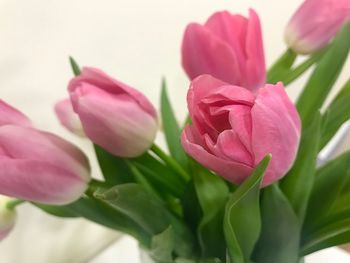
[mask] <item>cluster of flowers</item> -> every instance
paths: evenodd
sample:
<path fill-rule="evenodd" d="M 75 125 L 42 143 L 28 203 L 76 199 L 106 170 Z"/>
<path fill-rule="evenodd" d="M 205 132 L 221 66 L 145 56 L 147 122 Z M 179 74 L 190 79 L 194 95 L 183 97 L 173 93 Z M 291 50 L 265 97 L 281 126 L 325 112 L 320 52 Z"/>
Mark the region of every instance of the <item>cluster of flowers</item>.
<path fill-rule="evenodd" d="M 187 101 L 191 123 L 186 126 L 182 133 L 181 142 L 186 153 L 204 166 L 233 183 L 239 184 L 246 179 L 266 154 L 271 153 L 273 157 L 263 181 L 264 187 L 282 178 L 293 164 L 300 140 L 301 124 L 297 110 L 286 94 L 282 83 L 266 84 L 266 71 L 262 37 L 259 19 L 254 11 L 250 10 L 248 18 L 226 12 L 215 13 L 202 25 L 195 23 L 188 25 L 184 35 L 182 47 L 182 65 L 191 81 Z M 44 204 L 63 205 L 77 200 L 88 188 L 91 177 L 89 163 L 86 157 L 78 148 L 56 135 L 36 129 L 25 115 L 0 99 L 0 193 L 10 197 Z M 157 113 L 154 107 L 145 96 L 135 89 L 110 77 L 98 69 L 86 67 L 68 84 L 69 99 L 61 100 L 54 108 L 60 121 L 67 129 L 80 136 L 84 136 L 113 155 L 128 158 L 139 156 L 149 149 L 153 143 L 158 129 Z M 350 3 L 346 0 L 306 0 L 292 18 L 286 29 L 286 41 L 289 47 L 299 54 L 312 54 L 326 46 L 341 26 L 350 16 Z M 0 204 L 0 239 L 4 238 L 13 227 L 15 216 L 7 196 Z"/>

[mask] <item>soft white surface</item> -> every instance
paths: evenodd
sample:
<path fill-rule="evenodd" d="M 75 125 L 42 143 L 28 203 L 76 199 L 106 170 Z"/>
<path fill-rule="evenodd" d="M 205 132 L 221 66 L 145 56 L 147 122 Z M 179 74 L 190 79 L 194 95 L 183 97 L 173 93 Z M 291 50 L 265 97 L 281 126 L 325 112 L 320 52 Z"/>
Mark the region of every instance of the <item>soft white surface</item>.
<path fill-rule="evenodd" d="M 203 22 L 214 11 L 224 9 L 246 14 L 248 7 L 254 7 L 260 15 L 262 20 L 268 65 L 285 49 L 282 40 L 283 29 L 292 11 L 300 4 L 301 0 L 282 1 L 278 0 L 175 0 L 171 1 L 157 0 L 101 0 L 97 1 L 87 0 L 0 0 L 0 97 L 27 113 L 38 127 L 56 132 L 79 145 L 88 153 L 94 168 L 94 175 L 99 173 L 88 142 L 79 140 L 60 127 L 53 114 L 52 107 L 55 101 L 66 96 L 66 85 L 72 75 L 68 64 L 67 55 L 73 55 L 80 64 L 100 67 L 115 77 L 140 89 L 157 105 L 159 94 L 160 79 L 163 74 L 167 77 L 170 95 L 173 100 L 178 117 L 182 118 L 186 115 L 185 98 L 188 82 L 180 66 L 180 45 L 182 34 L 186 24 L 191 21 Z M 31 262 L 40 263 L 55 262 L 59 263 L 80 262 L 90 254 L 94 254 L 103 239 L 108 243 L 110 239 L 115 238 L 115 234 L 84 221 L 63 221 L 43 214 L 38 210 L 26 206 L 20 208 L 18 224 L 12 236 L 0 244 L 1 263 L 16 263 Z M 127 249 L 123 245 L 116 256 L 102 262 L 132 262 Z M 303 80 L 299 80 L 288 92 L 295 98 Z M 332 262 L 342 262 L 335 256 Z M 350 69 L 348 62 L 346 73 Z"/>

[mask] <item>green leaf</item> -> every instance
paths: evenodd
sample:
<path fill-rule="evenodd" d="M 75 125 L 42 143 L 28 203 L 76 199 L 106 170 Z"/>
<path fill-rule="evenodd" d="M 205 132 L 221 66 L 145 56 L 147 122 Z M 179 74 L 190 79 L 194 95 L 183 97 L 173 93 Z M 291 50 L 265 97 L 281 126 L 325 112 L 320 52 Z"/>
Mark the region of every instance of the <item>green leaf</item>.
<path fill-rule="evenodd" d="M 279 188 L 277 184 L 274 184 L 263 190 L 261 207 L 262 219 L 262 231 L 254 252 L 254 258 L 256 263 L 294 263 L 298 262 L 299 256 L 300 226 L 297 218 L 290 204 L 287 199 Z"/>
<path fill-rule="evenodd" d="M 99 164 L 101 170 L 104 177 L 107 182 L 113 184 L 113 185 L 127 183 L 131 182 L 135 182 L 134 176 L 133 176 L 132 172 L 126 162 L 123 158 L 117 157 L 109 153 L 99 146 L 94 144 L 95 151 Z"/>
<path fill-rule="evenodd" d="M 125 160 L 134 176 L 136 183 L 140 185 L 149 193 L 160 199 L 162 199 L 162 197 L 161 195 L 153 186 L 139 169 L 130 161 L 129 160 Z"/>
<path fill-rule="evenodd" d="M 184 224 L 170 213 L 162 201 L 146 191 L 141 185 L 131 183 L 127 184 L 118 185 L 108 190 L 101 190 L 95 193 L 95 196 L 113 207 L 130 218 L 131 218 L 147 232 L 153 236 L 165 231 L 170 225 L 172 226 L 176 235 L 176 252 L 180 255 L 187 256 L 192 253 L 193 238 L 189 230 Z"/>
<path fill-rule="evenodd" d="M 325 55 L 320 60 L 306 85 L 297 102 L 297 107 L 302 120 L 303 124 L 307 124 L 312 120 L 314 115 L 322 106 L 333 85 L 337 79 L 346 60 L 350 47 L 350 42 L 348 41 L 350 38 L 350 24 L 346 24 L 339 32 Z"/>
<path fill-rule="evenodd" d="M 228 197 L 229 191 L 228 187 L 224 181 L 219 177 L 213 174 L 206 169 L 196 164 L 196 170 L 193 174 L 195 188 L 201 208 L 203 216 L 198 227 L 198 237 L 202 252 L 202 257 L 207 258 L 216 257 L 224 260 L 226 256 L 226 249 L 223 245 L 225 240 L 223 229 L 223 218 L 225 205 Z"/>
<path fill-rule="evenodd" d="M 289 49 L 287 49 L 271 68 L 268 71 L 267 76 L 267 83 L 278 83 L 276 82 L 283 80 L 281 79 L 289 73 L 290 73 L 292 67 L 297 57 L 297 55 L 293 50 Z"/>
<path fill-rule="evenodd" d="M 327 46 L 326 48 L 316 53 L 311 56 L 294 68 L 291 69 L 290 72 L 286 73 L 283 78 L 282 78 L 278 81 L 282 81 L 285 86 L 289 85 L 291 83 L 298 78 L 312 66 L 320 60 L 325 53 L 327 49 Z"/>
<path fill-rule="evenodd" d="M 202 213 L 197 194 L 195 189 L 194 182 L 192 179 L 186 186 L 184 194 L 182 198 L 181 199 L 181 203 L 183 210 L 183 216 L 185 223 L 189 226 L 193 233 L 196 233 L 200 221 L 202 217 Z"/>
<path fill-rule="evenodd" d="M 276 83 L 281 81 L 286 86 L 291 83 L 299 77 L 318 61 L 321 59 L 327 49 L 328 48 L 324 48 L 324 49 L 314 54 L 307 58 L 297 66 L 293 67 L 295 61 L 298 55 L 293 51 L 289 49 L 281 56 L 278 60 L 269 70 L 267 76 L 267 83 Z"/>
<path fill-rule="evenodd" d="M 325 126 L 323 129 L 322 137 L 320 145 L 320 148 L 323 148 L 332 138 L 336 133 L 343 123 L 350 119 L 350 79 L 343 87 L 336 97 L 331 103 L 328 107 L 326 113 L 327 116 L 324 116 L 325 122 Z"/>
<path fill-rule="evenodd" d="M 164 152 L 160 147 L 155 144 L 153 144 L 150 149 L 153 155 L 154 154 L 155 155 L 166 164 L 167 167 L 182 177 L 182 179 L 186 182 L 190 180 L 190 176 L 186 170 L 171 156 Z"/>
<path fill-rule="evenodd" d="M 157 263 L 173 263 L 173 255 L 175 244 L 175 239 L 173 231 L 171 226 L 169 226 L 166 230 L 159 234 L 154 236 L 152 239 L 150 255 Z"/>
<path fill-rule="evenodd" d="M 186 169 L 188 166 L 188 159 L 181 145 L 180 140 L 181 134 L 181 130 L 177 121 L 173 110 L 171 106 L 170 101 L 168 97 L 165 80 L 163 79 L 162 83 L 161 100 L 161 115 L 166 141 L 170 152 L 174 159 Z"/>
<path fill-rule="evenodd" d="M 319 112 L 315 117 L 310 126 L 303 129 L 300 145 L 295 163 L 292 168 L 282 180 L 280 184 L 281 189 L 289 200 L 301 223 L 304 219 L 307 205 L 312 188 L 313 187 L 316 162 L 319 146 L 319 142 L 321 134 L 321 117 Z"/>
<path fill-rule="evenodd" d="M 305 237 L 302 244 L 301 251 L 301 255 L 306 255 L 325 248 L 334 246 L 339 245 L 350 242 L 350 217 L 346 219 L 338 221 L 332 221 L 330 224 L 323 227 Z"/>
<path fill-rule="evenodd" d="M 72 70 L 75 76 L 77 76 L 81 74 L 81 71 L 79 66 L 76 61 L 75 61 L 73 57 L 70 56 L 69 59 Z"/>
<path fill-rule="evenodd" d="M 348 178 L 347 177 L 349 169 L 350 159 L 350 152 L 348 152 L 330 161 L 322 167 L 317 171 L 314 186 L 310 197 L 306 219 L 305 224 L 306 229 L 315 229 L 320 222 L 329 215 L 331 211 L 333 206 L 336 205 L 337 200 L 343 189 Z"/>
<path fill-rule="evenodd" d="M 60 207 L 60 209 L 63 209 L 68 212 L 87 219 L 94 222 L 109 228 L 123 232 L 130 235 L 139 240 L 140 243 L 148 247 L 150 244 L 150 240 L 151 236 L 147 233 L 137 224 L 129 217 L 103 202 L 102 202 L 91 197 L 82 197 L 77 201 L 73 203 Z"/>
<path fill-rule="evenodd" d="M 260 188 L 264 173 L 271 159 L 271 155 L 267 155 L 256 168 L 251 176 L 246 179 L 233 194 L 226 206 L 224 221 L 224 231 L 229 255 L 232 263 L 244 263 L 250 261 L 251 254 L 260 234 L 261 225 L 259 201 Z"/>
<path fill-rule="evenodd" d="M 186 259 L 182 258 L 177 258 L 175 261 L 175 263 L 197 263 L 197 261 L 195 260 Z"/>
<path fill-rule="evenodd" d="M 41 204 L 37 203 L 31 203 L 34 205 L 45 212 L 51 215 L 58 217 L 67 218 L 71 218 L 78 217 L 80 216 L 73 212 L 75 211 L 71 211 L 71 209 L 68 209 L 63 206 L 58 206 Z"/>
<path fill-rule="evenodd" d="M 146 153 L 140 157 L 132 159 L 133 164 L 141 171 L 142 171 L 146 178 L 160 191 L 164 193 L 171 194 L 177 197 L 181 197 L 184 192 L 186 184 L 178 174 L 173 172 L 172 170 L 167 168 L 164 163 L 157 159 L 153 156 L 148 153 Z"/>
<path fill-rule="evenodd" d="M 170 215 L 161 201 L 149 193 L 140 185 L 131 183 L 129 184 L 124 184 L 113 187 L 107 190 L 100 190 L 94 194 L 98 198 L 127 215 L 144 228 L 149 234 L 155 235 L 164 231 L 170 224 Z"/>
<path fill-rule="evenodd" d="M 346 212 L 344 211 L 350 211 L 350 167 L 347 171 L 346 179 L 344 183 L 343 187 L 340 194 L 338 196 L 336 201 L 332 206 L 330 214 Z"/>

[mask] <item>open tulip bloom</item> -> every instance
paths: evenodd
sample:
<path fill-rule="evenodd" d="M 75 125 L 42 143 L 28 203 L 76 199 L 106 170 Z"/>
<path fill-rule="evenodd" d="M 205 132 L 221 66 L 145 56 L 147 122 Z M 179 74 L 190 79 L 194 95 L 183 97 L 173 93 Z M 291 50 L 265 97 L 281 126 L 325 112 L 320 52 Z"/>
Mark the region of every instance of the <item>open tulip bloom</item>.
<path fill-rule="evenodd" d="M 28 202 L 48 213 L 62 218 L 82 217 L 111 229 L 133 236 L 154 263 L 202 263 L 206 262 L 231 263 L 300 263 L 306 255 L 325 248 L 350 242 L 350 151 L 334 157 L 329 156 L 319 165 L 319 152 L 327 146 L 340 128 L 350 117 L 350 80 L 344 84 L 336 96 L 325 105 L 326 100 L 344 65 L 350 48 L 350 0 L 306 0 L 293 16 L 286 29 L 285 37 L 288 47 L 286 52 L 266 71 L 262 32 L 259 17 L 253 9 L 247 17 L 226 11 L 214 13 L 205 23 L 190 23 L 185 30 L 181 49 L 183 67 L 190 81 L 187 97 L 188 116 L 185 122 L 179 122 L 168 98 L 166 83 L 162 82 L 160 114 L 141 92 L 95 68 L 89 67 L 80 68 L 71 57 L 70 61 L 75 76 L 69 81 L 67 98 L 55 104 L 55 111 L 60 123 L 73 133 L 92 142 L 103 176 L 102 180 L 90 175 L 89 162 L 80 149 L 58 136 L 35 128 L 25 115 L 0 99 L 0 194 L 5 196 L 0 198 L 0 240 L 5 238 L 15 226 L 15 210 L 20 203 Z M 313 66 L 296 103 L 292 102 L 286 92 L 287 86 Z M 154 143 L 160 122 L 165 136 L 167 148 L 163 150 Z"/>

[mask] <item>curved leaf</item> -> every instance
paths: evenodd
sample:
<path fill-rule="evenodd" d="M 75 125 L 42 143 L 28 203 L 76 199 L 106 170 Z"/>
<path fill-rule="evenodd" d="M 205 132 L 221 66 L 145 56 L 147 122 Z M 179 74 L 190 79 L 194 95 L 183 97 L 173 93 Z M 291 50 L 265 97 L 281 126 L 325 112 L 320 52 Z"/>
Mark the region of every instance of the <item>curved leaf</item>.
<path fill-rule="evenodd" d="M 324 116 L 325 122 L 325 126 L 323 129 L 320 147 L 321 150 L 332 138 L 336 133 L 343 123 L 350 119 L 350 103 L 349 105 L 350 97 L 350 79 L 343 87 L 339 93 L 336 97 L 331 103 L 328 107 L 326 113 L 327 116 Z"/>
<path fill-rule="evenodd" d="M 205 258 L 216 257 L 224 260 L 226 256 L 226 249 L 223 245 L 225 241 L 223 229 L 223 218 L 225 205 L 228 197 L 229 191 L 228 187 L 224 181 L 220 177 L 213 174 L 201 166 L 197 165 L 196 170 L 193 175 L 195 188 L 201 208 L 203 216 L 198 227 L 198 237 L 202 252 L 202 257 Z"/>
<path fill-rule="evenodd" d="M 350 217 L 349 219 L 333 222 L 326 226 L 321 228 L 307 236 L 303 241 L 301 251 L 301 255 L 306 255 L 325 248 L 350 242 Z"/>
<path fill-rule="evenodd" d="M 181 221 L 171 214 L 162 201 L 146 191 L 141 185 L 131 183 L 127 184 L 118 185 L 107 190 L 96 191 L 95 196 L 134 220 L 138 224 L 148 233 L 154 236 L 166 230 L 171 225 L 176 236 L 176 240 L 175 245 L 177 253 L 182 256 L 186 256 L 191 255 L 193 247 L 193 238 L 189 230 Z"/>
<path fill-rule="evenodd" d="M 275 184 L 263 190 L 262 203 L 261 202 L 262 226 L 261 235 L 254 251 L 254 258 L 256 263 L 294 263 L 298 262 L 299 256 L 300 228 L 299 222 L 288 200 L 279 188 L 277 184 Z"/>
<path fill-rule="evenodd" d="M 317 171 L 314 186 L 310 198 L 308 206 L 306 219 L 305 224 L 305 228 L 310 230 L 315 228 L 322 219 L 326 218 L 329 214 L 333 206 L 336 205 L 337 200 L 343 189 L 347 180 L 347 174 L 349 169 L 350 159 L 350 152 L 348 152 L 330 161 L 322 167 Z"/>
<path fill-rule="evenodd" d="M 183 149 L 180 142 L 181 130 L 177 121 L 169 99 L 168 97 L 165 80 L 163 79 L 162 83 L 161 100 L 161 115 L 166 141 L 170 152 L 174 159 L 186 169 L 187 169 L 189 164 L 188 162 L 188 158 Z"/>
<path fill-rule="evenodd" d="M 260 188 L 263 176 L 271 158 L 271 155 L 267 155 L 256 168 L 250 177 L 247 178 L 237 189 L 232 195 L 226 206 L 224 221 L 224 232 L 229 255 L 232 263 L 244 263 L 250 261 L 251 254 L 258 239 L 260 233 L 261 225 L 259 200 Z"/>

